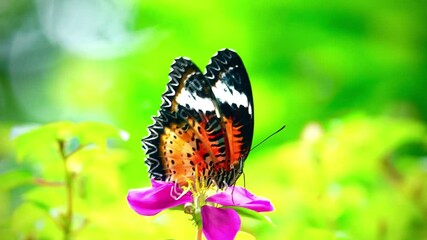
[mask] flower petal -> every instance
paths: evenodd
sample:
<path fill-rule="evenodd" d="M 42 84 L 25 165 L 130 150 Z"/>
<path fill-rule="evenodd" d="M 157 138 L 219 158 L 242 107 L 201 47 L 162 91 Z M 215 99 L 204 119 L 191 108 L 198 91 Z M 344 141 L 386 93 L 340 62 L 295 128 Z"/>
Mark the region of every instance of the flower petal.
<path fill-rule="evenodd" d="M 240 217 L 234 209 L 227 209 L 217 208 L 205 205 L 201 207 L 202 223 L 202 229 L 204 234 L 208 240 L 233 240 L 240 228 L 241 222 Z"/>
<path fill-rule="evenodd" d="M 175 183 L 169 182 L 164 182 L 160 181 L 152 180 L 152 187 L 150 188 L 133 189 L 128 192 L 127 200 L 131 208 L 140 215 L 149 216 L 155 215 L 163 210 L 183 204 L 188 202 L 192 202 L 192 197 L 190 192 L 185 193 L 184 195 L 177 199 L 172 196 L 172 191 Z"/>
<path fill-rule="evenodd" d="M 259 212 L 264 212 L 273 211 L 274 209 L 271 202 L 268 199 L 256 196 L 244 188 L 236 186 L 227 188 L 224 192 L 221 192 L 206 199 L 206 201 L 217 203 L 223 206 L 235 206 L 242 207 L 253 210 Z"/>

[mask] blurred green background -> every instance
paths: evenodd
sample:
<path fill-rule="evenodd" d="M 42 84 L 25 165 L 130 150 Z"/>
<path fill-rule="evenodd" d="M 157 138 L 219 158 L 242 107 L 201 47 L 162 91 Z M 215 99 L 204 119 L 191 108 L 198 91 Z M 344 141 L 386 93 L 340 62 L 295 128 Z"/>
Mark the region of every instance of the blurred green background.
<path fill-rule="evenodd" d="M 275 226 L 251 219 L 243 219 L 242 230 L 260 239 L 427 239 L 427 31 L 425 27 L 427 3 L 423 1 L 227 1 L 45 0 L 17 0 L 0 2 L 0 239 L 62 239 L 61 224 L 66 207 L 65 172 L 58 145 L 58 138 L 67 142 L 64 151 L 82 150 L 67 163 L 74 180 L 73 230 L 75 239 L 194 239 L 195 231 L 187 216 L 179 211 L 166 211 L 154 217 L 140 217 L 127 206 L 126 197 L 128 189 L 150 186 L 140 142 L 159 107 L 172 60 L 179 56 L 188 56 L 203 70 L 213 54 L 221 48 L 231 48 L 238 52 L 246 66 L 252 85 L 255 109 L 255 144 L 284 124 L 287 128 L 252 152 L 245 163 L 245 186 L 255 194 L 269 198 L 277 210 L 268 214 Z M 252 239 L 247 235 L 239 234 L 239 239 Z M 94 147 L 78 148 L 92 142 Z"/>

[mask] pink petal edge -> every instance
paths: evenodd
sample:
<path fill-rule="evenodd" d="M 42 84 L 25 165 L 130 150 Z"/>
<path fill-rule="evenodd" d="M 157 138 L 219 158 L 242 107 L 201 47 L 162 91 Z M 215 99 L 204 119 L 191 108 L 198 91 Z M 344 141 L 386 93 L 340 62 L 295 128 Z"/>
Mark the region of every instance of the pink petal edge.
<path fill-rule="evenodd" d="M 227 188 L 225 191 L 216 194 L 206 199 L 206 201 L 217 203 L 223 206 L 233 206 L 242 207 L 253 210 L 257 212 L 266 212 L 273 211 L 274 209 L 273 205 L 268 199 L 261 197 L 256 196 L 244 188 L 236 186 Z"/>
<path fill-rule="evenodd" d="M 130 206 L 134 211 L 141 215 L 148 216 L 152 216 L 166 209 L 190 202 L 192 202 L 192 198 L 191 193 L 188 192 L 176 200 L 172 195 L 173 188 L 175 183 L 152 180 L 152 187 L 148 188 L 133 189 L 128 191 L 127 199 Z"/>

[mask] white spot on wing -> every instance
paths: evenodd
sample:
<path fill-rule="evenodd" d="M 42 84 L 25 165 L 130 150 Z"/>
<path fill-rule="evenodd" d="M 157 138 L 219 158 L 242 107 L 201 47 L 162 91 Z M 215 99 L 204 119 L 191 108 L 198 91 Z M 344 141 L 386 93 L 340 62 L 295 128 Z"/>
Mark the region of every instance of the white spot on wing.
<path fill-rule="evenodd" d="M 182 91 L 176 98 L 177 103 L 180 105 L 185 107 L 188 104 L 190 108 L 192 108 L 198 111 L 200 111 L 199 110 L 203 112 L 208 111 L 214 111 L 215 109 L 213 102 L 208 98 L 203 98 L 196 95 L 192 95 L 190 92 L 186 91 Z"/>
<path fill-rule="evenodd" d="M 219 101 L 229 103 L 231 106 L 234 102 L 237 106 L 242 106 L 248 108 L 249 113 L 251 114 L 252 110 L 250 107 L 247 96 L 245 94 L 238 91 L 232 86 L 228 86 L 222 82 L 218 80 L 212 88 L 212 90 L 215 96 Z"/>

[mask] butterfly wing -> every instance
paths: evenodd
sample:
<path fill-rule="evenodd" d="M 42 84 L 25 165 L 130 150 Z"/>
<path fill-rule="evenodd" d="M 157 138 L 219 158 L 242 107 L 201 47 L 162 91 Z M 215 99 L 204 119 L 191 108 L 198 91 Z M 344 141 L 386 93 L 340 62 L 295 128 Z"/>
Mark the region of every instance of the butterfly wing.
<path fill-rule="evenodd" d="M 151 177 L 159 180 L 176 182 L 180 185 L 186 184 L 186 180 L 193 179 L 195 175 L 204 176 L 208 185 L 213 181 L 221 188 L 234 182 L 240 174 L 243 161 L 248 152 L 241 146 L 248 147 L 240 142 L 247 141 L 237 131 L 244 130 L 240 122 L 233 127 L 231 120 L 238 119 L 239 115 L 232 117 L 232 109 L 230 109 L 215 96 L 215 91 L 212 86 L 213 81 L 208 80 L 191 60 L 183 58 L 177 58 L 173 64 L 167 89 L 163 96 L 163 102 L 158 116 L 154 118 L 155 123 L 149 127 L 150 135 L 142 140 L 147 156 L 146 163 L 149 167 L 149 172 Z M 232 155 L 234 151 L 240 150 L 242 153 Z M 250 135 L 250 140 L 252 139 L 253 119 Z M 216 61 L 216 57 L 212 57 L 212 63 Z M 249 106 L 253 109 L 252 99 Z M 222 80 L 228 80 L 228 78 L 218 78 Z M 233 103 L 229 107 L 234 108 Z"/>
<path fill-rule="evenodd" d="M 227 162 L 223 163 L 227 166 L 234 166 L 234 168 L 228 170 L 232 173 L 230 176 L 225 175 L 223 179 L 218 179 L 219 182 L 224 181 L 228 184 L 233 184 L 242 173 L 243 163 L 249 153 L 251 147 L 253 134 L 254 122 L 254 110 L 252 92 L 248 75 L 241 59 L 236 52 L 226 49 L 220 51 L 212 58 L 210 63 L 206 68 L 205 76 L 208 81 L 214 96 L 221 116 L 221 121 L 226 133 Z"/>
<path fill-rule="evenodd" d="M 143 141 L 147 156 L 146 163 L 149 167 L 149 172 L 151 177 L 159 180 L 176 182 L 180 185 L 185 185 L 187 180 L 192 180 L 198 171 L 197 176 L 204 176 L 207 180 L 211 179 L 209 176 L 213 175 L 212 167 L 217 158 L 220 153 L 219 146 L 217 146 L 210 140 L 212 136 L 210 132 L 211 128 L 218 122 L 215 112 L 215 108 L 209 90 L 209 86 L 204 76 L 197 67 L 191 60 L 183 58 L 177 58 L 171 67 L 170 78 L 166 92 L 162 95 L 163 101 L 158 116 L 154 118 L 155 123 L 148 128 L 150 133 Z"/>

